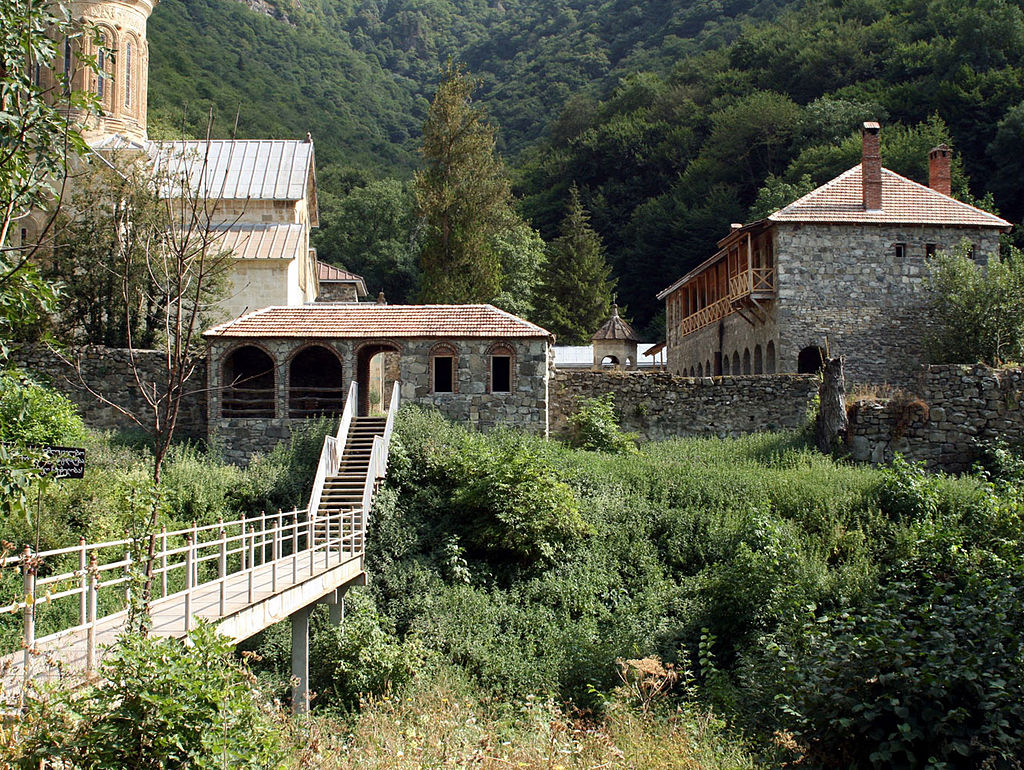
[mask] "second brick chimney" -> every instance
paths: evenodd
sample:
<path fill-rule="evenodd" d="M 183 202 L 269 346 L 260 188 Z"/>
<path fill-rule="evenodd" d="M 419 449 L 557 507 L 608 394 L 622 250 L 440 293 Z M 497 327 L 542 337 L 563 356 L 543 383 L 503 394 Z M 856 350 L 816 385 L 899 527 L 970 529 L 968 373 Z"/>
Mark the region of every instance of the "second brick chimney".
<path fill-rule="evenodd" d="M 863 206 L 865 210 L 882 210 L 882 189 L 879 126 L 878 122 L 864 122 L 862 130 L 862 170 Z"/>
<path fill-rule="evenodd" d="M 943 144 L 932 149 L 929 154 L 929 186 L 934 190 L 948 196 L 951 196 L 951 150 L 947 145 Z"/>

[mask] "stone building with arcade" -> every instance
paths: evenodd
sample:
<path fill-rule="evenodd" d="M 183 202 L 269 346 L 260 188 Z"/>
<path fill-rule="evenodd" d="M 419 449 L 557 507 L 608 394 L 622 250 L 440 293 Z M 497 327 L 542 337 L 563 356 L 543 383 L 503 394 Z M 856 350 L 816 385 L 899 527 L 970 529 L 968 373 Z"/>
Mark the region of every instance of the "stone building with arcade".
<path fill-rule="evenodd" d="M 924 281 L 932 255 L 964 245 L 982 263 L 998 250 L 1000 233 L 1009 230 L 1009 222 L 951 197 L 949 148 L 941 145 L 929 153 L 930 186 L 920 185 L 881 166 L 878 123 L 864 124 L 862 162 L 793 203 L 754 223 L 734 225 L 713 255 L 657 295 L 666 303 L 667 362 L 670 372 L 692 376 L 817 372 L 826 351 L 847 356 L 847 376 L 862 382 L 905 384 L 921 361 L 926 327 Z"/>
<path fill-rule="evenodd" d="M 257 449 L 265 450 L 269 439 L 286 439 L 295 423 L 311 417 L 340 415 L 351 383 L 358 382 L 360 416 L 387 407 L 393 383 L 399 381 L 402 402 L 434 406 L 449 419 L 484 429 L 505 424 L 547 436 L 549 385 L 553 337 L 544 329 L 490 305 L 456 305 L 314 304 L 297 307 L 269 307 L 212 328 L 204 334 L 208 344 L 208 432 L 232 461 L 244 461 Z"/>

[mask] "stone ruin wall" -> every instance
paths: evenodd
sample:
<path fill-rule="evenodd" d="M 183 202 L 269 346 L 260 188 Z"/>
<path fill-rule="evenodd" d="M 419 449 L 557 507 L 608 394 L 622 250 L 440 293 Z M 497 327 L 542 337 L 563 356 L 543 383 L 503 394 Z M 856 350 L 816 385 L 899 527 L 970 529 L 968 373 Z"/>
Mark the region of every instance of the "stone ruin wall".
<path fill-rule="evenodd" d="M 78 371 L 50 349 L 42 346 L 32 346 L 17 351 L 12 358 L 14 365 L 33 373 L 73 401 L 88 426 L 100 430 L 133 430 L 139 427 L 115 408 L 100 401 L 80 384 Z M 128 350 L 91 346 L 67 350 L 66 358 L 79 362 L 82 377 L 94 390 L 143 418 L 152 419 L 152 412 L 134 385 L 134 375 Z M 206 381 L 206 365 L 202 360 L 187 387 L 190 392 L 183 400 L 175 434 L 180 438 L 205 440 L 207 432 L 206 395 L 204 391 Z M 153 382 L 160 378 L 164 365 L 164 354 L 154 350 L 139 350 L 134 356 L 143 380 Z"/>
<path fill-rule="evenodd" d="M 887 400 L 860 400 L 849 406 L 850 424 L 847 441 L 852 459 L 877 463 L 888 462 L 897 452 L 914 461 L 924 462 L 929 469 L 956 473 L 968 470 L 977 455 L 978 442 L 1000 440 L 1012 445 L 1024 443 L 1024 367 L 996 369 L 980 365 L 936 365 L 924 367 L 914 388 Z"/>
<path fill-rule="evenodd" d="M 599 372 L 575 370 L 557 370 L 550 384 L 550 425 L 552 435 L 566 434 L 569 430 L 568 417 L 575 412 L 579 398 L 591 398 L 613 393 L 622 428 L 650 440 L 695 436 L 733 437 L 749 433 L 800 428 L 806 422 L 808 410 L 817 392 L 818 377 L 811 375 L 750 375 L 694 378 L 678 376 L 665 372 Z"/>

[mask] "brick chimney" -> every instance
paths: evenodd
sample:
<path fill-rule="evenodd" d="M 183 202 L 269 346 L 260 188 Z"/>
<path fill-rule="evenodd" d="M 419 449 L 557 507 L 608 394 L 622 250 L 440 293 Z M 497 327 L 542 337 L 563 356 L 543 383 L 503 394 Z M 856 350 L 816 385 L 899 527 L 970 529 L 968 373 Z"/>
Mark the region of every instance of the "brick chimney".
<path fill-rule="evenodd" d="M 951 196 L 951 150 L 947 145 L 943 144 L 932 149 L 929 154 L 929 186 L 934 190 L 948 196 Z"/>
<path fill-rule="evenodd" d="M 862 170 L 863 204 L 865 210 L 882 210 L 882 191 L 880 145 L 879 133 L 880 127 L 877 122 L 864 122 L 862 130 Z"/>

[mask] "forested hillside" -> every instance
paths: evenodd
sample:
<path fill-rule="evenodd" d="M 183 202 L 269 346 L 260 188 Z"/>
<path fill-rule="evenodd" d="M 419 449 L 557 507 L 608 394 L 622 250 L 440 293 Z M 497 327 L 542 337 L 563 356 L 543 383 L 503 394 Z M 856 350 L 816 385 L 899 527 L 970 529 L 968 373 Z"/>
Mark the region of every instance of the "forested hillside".
<path fill-rule="evenodd" d="M 496 0 L 489 2 L 322 0 L 295 5 L 276 0 L 259 13 L 231 0 L 163 0 L 153 15 L 151 111 L 165 131 L 180 121 L 182 102 L 189 102 L 191 131 L 198 131 L 207 103 L 217 105 L 223 134 L 240 107 L 240 136 L 301 136 L 309 129 L 317 140 L 325 228 L 318 241 L 322 254 L 369 274 L 381 267 L 338 246 L 351 235 L 332 225 L 352 189 L 391 175 L 406 180 L 417 162 L 419 132 L 443 62 L 454 56 L 483 81 L 476 95 L 498 127 L 499 146 L 515 170 L 522 212 L 548 241 L 555 236 L 573 182 L 606 244 L 622 303 L 650 337 L 660 333 L 655 292 L 709 254 L 730 223 L 761 215 L 852 165 L 860 155 L 855 129 L 866 118 L 882 120 L 884 165 L 924 181 L 927 149 L 942 140 L 953 145 L 962 160 L 955 169 L 954 192 L 967 200 L 983 200 L 1015 222 L 1024 214 L 1022 141 L 1024 137 L 1024 13 L 1020 0 L 985 0 L 977 3 L 862 0 L 808 0 L 804 2 L 673 3 L 656 0 Z M 409 232 L 392 230 L 379 235 L 381 242 L 411 244 Z"/>

